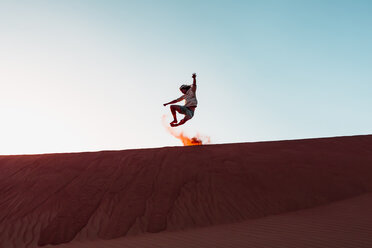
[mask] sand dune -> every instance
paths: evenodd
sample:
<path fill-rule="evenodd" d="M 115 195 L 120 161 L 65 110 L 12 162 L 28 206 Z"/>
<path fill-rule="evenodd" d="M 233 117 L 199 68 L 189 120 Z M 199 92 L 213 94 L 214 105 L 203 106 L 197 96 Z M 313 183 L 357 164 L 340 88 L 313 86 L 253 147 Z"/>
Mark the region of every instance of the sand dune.
<path fill-rule="evenodd" d="M 146 234 L 141 236 L 120 238 L 109 240 L 87 241 L 74 241 L 70 243 L 56 246 L 59 248 L 92 248 L 96 247 L 113 248 L 162 248 L 166 247 L 189 248 L 252 248 L 284 248 L 318 247 L 331 248 L 372 248 L 372 216 L 371 212 L 372 206 L 372 194 L 367 194 L 361 196 L 313 208 L 255 219 L 232 224 L 219 225 L 208 227 L 191 229 L 183 231 L 169 232 L 163 232 L 155 234 Z M 51 248 L 55 246 L 47 246 Z"/>
<path fill-rule="evenodd" d="M 200 146 L 83 153 L 10 156 L 0 156 L 0 247 L 34 247 L 52 244 L 87 242 L 120 238 L 126 236 L 125 240 L 142 240 L 146 237 L 160 237 L 165 247 L 176 247 L 167 243 L 171 239 L 157 235 L 172 235 L 203 230 L 227 233 L 229 225 L 241 225 L 250 226 L 247 232 L 254 236 L 255 231 L 260 233 L 255 236 L 258 243 L 261 238 L 275 240 L 275 233 L 282 233 L 277 242 L 287 240 L 289 245 L 299 235 L 310 240 L 321 228 L 311 228 L 310 224 L 302 224 L 306 227 L 301 234 L 293 234 L 296 229 L 293 220 L 286 226 L 285 218 L 294 218 L 291 212 L 306 209 L 307 216 L 324 220 L 324 226 L 334 225 L 326 219 L 329 215 L 317 215 L 316 207 L 343 203 L 357 206 L 353 199 L 370 204 L 370 194 L 372 190 L 372 135 L 360 136 L 284 141 Z M 347 219 L 334 235 L 351 239 L 350 232 L 358 236 L 358 224 L 354 228 L 347 220 L 371 219 L 371 214 L 364 210 L 363 215 L 350 211 Z M 259 224 L 251 225 L 271 218 L 284 218 L 270 228 L 260 232 Z M 337 247 L 324 245 L 321 240 L 312 247 Z M 366 239 L 355 247 L 362 247 L 372 240 Z M 371 226 L 363 222 L 363 230 L 371 231 Z M 200 244 L 194 247 L 204 247 Z"/>

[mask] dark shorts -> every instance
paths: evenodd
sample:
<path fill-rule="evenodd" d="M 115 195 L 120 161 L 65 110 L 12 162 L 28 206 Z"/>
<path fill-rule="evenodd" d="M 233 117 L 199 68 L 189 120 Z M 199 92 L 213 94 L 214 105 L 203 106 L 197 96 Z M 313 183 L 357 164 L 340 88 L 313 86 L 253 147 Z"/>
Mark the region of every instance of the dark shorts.
<path fill-rule="evenodd" d="M 194 113 L 194 111 L 187 107 L 179 105 L 180 109 L 180 113 L 183 114 L 190 119 L 193 117 Z"/>

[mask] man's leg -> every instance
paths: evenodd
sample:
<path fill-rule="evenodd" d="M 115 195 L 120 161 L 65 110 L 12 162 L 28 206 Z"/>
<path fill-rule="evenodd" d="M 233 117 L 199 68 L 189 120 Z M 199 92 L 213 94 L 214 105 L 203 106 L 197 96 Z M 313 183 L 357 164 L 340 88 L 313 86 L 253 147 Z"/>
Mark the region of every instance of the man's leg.
<path fill-rule="evenodd" d="M 171 125 L 178 122 L 177 119 L 176 112 L 177 112 L 181 113 L 180 106 L 178 105 L 171 105 L 170 108 L 171 112 L 173 116 L 174 120 L 170 123 Z"/>
<path fill-rule="evenodd" d="M 176 126 L 182 125 L 187 122 L 187 121 L 191 119 L 189 116 L 185 115 L 185 116 L 178 124 L 177 122 L 169 124 L 173 127 L 177 127 Z"/>

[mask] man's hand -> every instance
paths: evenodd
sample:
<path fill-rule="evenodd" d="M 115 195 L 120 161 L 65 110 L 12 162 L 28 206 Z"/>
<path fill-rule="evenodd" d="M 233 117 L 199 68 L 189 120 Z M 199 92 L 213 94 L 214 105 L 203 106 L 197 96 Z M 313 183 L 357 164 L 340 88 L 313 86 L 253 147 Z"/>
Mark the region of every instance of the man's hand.
<path fill-rule="evenodd" d="M 169 105 L 167 104 L 169 103 L 165 103 L 165 104 L 162 105 L 164 106 Z"/>
<path fill-rule="evenodd" d="M 193 73 L 192 76 L 193 79 L 197 78 L 196 77 L 196 73 Z"/>

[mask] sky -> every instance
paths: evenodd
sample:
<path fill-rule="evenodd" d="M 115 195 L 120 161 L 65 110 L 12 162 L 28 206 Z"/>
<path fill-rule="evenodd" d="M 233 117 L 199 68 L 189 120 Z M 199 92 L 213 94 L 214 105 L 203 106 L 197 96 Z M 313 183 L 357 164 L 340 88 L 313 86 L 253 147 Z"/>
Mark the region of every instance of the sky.
<path fill-rule="evenodd" d="M 197 95 L 199 104 L 193 119 L 175 130 L 192 135 L 199 133 L 210 137 L 212 144 L 372 134 L 372 14 L 372 1 L 315 0 L 311 1 L 269 0 L 150 1 L 76 0 L 54 1 L 14 1 L 0 0 L 0 154 L 23 154 L 131 149 L 182 145 L 180 141 L 168 134 L 162 123 L 162 116 L 167 114 L 167 121 L 171 121 L 170 110 L 162 105 L 181 96 L 179 85 L 192 83 L 191 73 L 197 73 Z"/>

